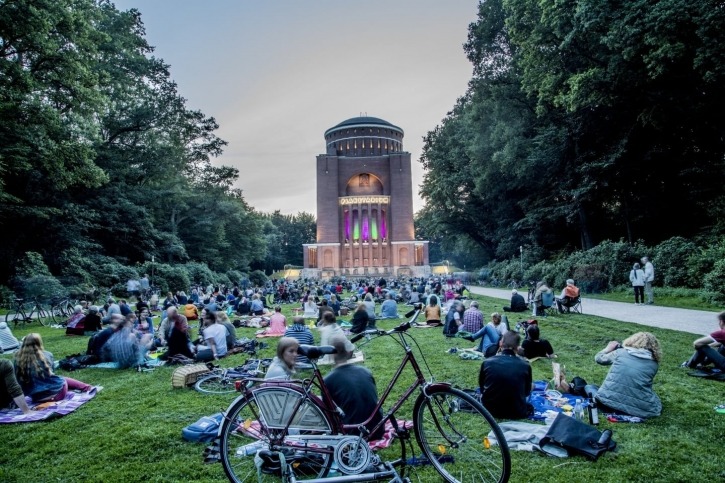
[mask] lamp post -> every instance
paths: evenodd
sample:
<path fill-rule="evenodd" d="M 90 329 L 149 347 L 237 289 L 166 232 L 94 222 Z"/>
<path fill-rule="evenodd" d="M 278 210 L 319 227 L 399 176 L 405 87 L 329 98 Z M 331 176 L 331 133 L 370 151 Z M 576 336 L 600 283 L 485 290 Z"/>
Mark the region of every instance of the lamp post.
<path fill-rule="evenodd" d="M 523 260 L 523 248 L 524 247 L 520 246 L 520 261 L 521 279 L 521 283 L 523 286 L 524 279 Z"/>

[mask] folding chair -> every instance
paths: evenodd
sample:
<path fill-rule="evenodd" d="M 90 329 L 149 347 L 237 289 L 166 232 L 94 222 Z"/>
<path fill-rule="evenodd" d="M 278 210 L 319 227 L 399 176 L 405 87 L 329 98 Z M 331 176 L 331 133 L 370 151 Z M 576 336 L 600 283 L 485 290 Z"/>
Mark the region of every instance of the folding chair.
<path fill-rule="evenodd" d="M 548 312 L 553 309 L 554 303 L 554 295 L 552 291 L 548 293 L 542 293 L 541 304 L 542 305 L 538 306 L 534 305 L 535 309 L 535 316 L 541 316 L 546 317 Z"/>

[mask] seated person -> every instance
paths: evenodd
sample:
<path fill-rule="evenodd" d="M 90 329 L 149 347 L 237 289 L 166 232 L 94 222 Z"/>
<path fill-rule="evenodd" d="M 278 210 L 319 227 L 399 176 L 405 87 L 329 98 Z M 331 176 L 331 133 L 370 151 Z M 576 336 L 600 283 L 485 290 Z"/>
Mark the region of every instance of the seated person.
<path fill-rule="evenodd" d="M 217 323 L 225 327 L 226 331 L 226 341 L 227 351 L 232 350 L 235 346 L 237 340 L 236 335 L 236 329 L 230 320 L 226 312 L 222 311 L 216 312 L 216 319 Z"/>
<path fill-rule="evenodd" d="M 315 302 L 313 297 L 310 295 L 307 299 L 303 306 L 304 311 L 303 316 L 305 318 L 311 318 L 318 319 L 319 308 Z"/>
<path fill-rule="evenodd" d="M 284 336 L 286 329 L 286 318 L 281 312 L 281 306 L 277 305 L 274 308 L 274 314 L 270 318 L 270 323 L 268 328 L 264 332 L 264 336 Z"/>
<path fill-rule="evenodd" d="M 203 336 L 204 344 L 197 347 L 197 353 L 196 360 L 203 361 L 217 360 L 225 356 L 227 352 L 227 329 L 222 325 L 217 323 L 215 312 L 207 311 L 204 320 L 204 327 L 202 332 Z"/>
<path fill-rule="evenodd" d="M 136 305 L 136 311 L 139 312 L 145 308 L 148 310 L 150 310 L 149 304 L 145 301 L 144 300 L 142 296 L 139 296 Z"/>
<path fill-rule="evenodd" d="M 605 349 L 596 354 L 595 361 L 599 364 L 612 366 L 600 388 L 593 385 L 587 386 L 587 393 L 593 394 L 596 399 L 601 411 L 605 413 L 614 412 L 645 418 L 661 415 L 662 405 L 660 400 L 651 387 L 662 355 L 659 342 L 653 334 L 646 332 L 639 332 L 634 334 L 620 344 L 616 341 L 610 342 Z"/>
<path fill-rule="evenodd" d="M 194 359 L 193 345 L 191 342 L 190 333 L 187 319 L 182 315 L 174 312 L 169 322 L 169 331 L 166 338 L 167 351 L 159 357 L 164 360 L 168 359 L 177 355 L 181 355 L 190 359 Z"/>
<path fill-rule="evenodd" d="M 102 324 L 107 324 L 111 322 L 111 319 L 114 314 L 122 315 L 119 305 L 115 301 L 113 298 L 109 298 L 107 302 L 108 306 L 105 315 L 102 319 Z"/>
<path fill-rule="evenodd" d="M 365 304 L 361 302 L 358 304 L 351 321 L 352 325 L 350 331 L 355 334 L 363 332 L 369 328 L 374 328 L 374 321 L 371 322 L 366 308 Z"/>
<path fill-rule="evenodd" d="M 99 314 L 99 307 L 94 305 L 89 308 L 88 313 L 84 320 L 84 331 L 85 333 L 98 331 L 102 329 L 102 323 L 101 318 Z"/>
<path fill-rule="evenodd" d="M 504 312 L 525 312 L 528 308 L 525 300 L 523 296 L 515 289 L 513 289 L 510 304 L 510 306 L 503 307 Z"/>
<path fill-rule="evenodd" d="M 372 325 L 374 328 L 376 318 L 375 307 L 375 302 L 373 298 L 373 293 L 367 293 L 364 297 L 362 303 L 365 305 L 369 320 L 369 325 L 373 324 Z"/>
<path fill-rule="evenodd" d="M 363 366 L 347 363 L 353 353 L 347 349 L 349 340 L 343 335 L 337 333 L 329 342 L 338 352 L 333 355 L 335 364 L 334 369 L 323 379 L 329 391 L 331 398 L 343 410 L 342 422 L 346 425 L 356 424 L 361 425 L 371 418 L 365 425 L 368 432 L 382 421 L 382 414 L 380 410 L 374 412 L 378 403 L 377 390 L 374 378 L 370 370 Z M 377 431 L 369 436 L 369 440 L 382 439 L 384 426 L 381 424 Z M 361 431 L 351 431 L 350 434 L 359 434 Z M 350 381 L 356 381 L 352 385 Z"/>
<path fill-rule="evenodd" d="M 119 307 L 121 314 L 125 317 L 131 313 L 132 313 L 132 308 L 128 305 L 126 300 L 121 299 L 120 301 L 119 299 Z"/>
<path fill-rule="evenodd" d="M 293 319 L 293 324 L 286 329 L 284 337 L 296 339 L 299 344 L 312 345 L 314 344 L 314 338 L 309 328 L 304 325 L 304 318 L 300 316 L 295 316 Z M 300 354 L 297 357 L 297 362 L 304 363 L 308 363 L 309 359 L 305 356 Z"/>
<path fill-rule="evenodd" d="M 527 337 L 523 342 L 521 348 L 523 352 L 523 356 L 530 360 L 538 357 L 555 358 L 556 356 L 550 343 L 544 339 L 540 339 L 540 330 L 537 324 L 530 324 L 527 329 L 526 333 Z"/>
<path fill-rule="evenodd" d="M 139 337 L 133 329 L 132 323 L 132 319 L 128 318 L 120 322 L 117 329 L 102 347 L 101 352 L 101 359 L 105 362 L 114 362 L 118 364 L 120 368 L 136 367 L 145 363 L 147 353 L 153 341 L 149 334 Z"/>
<path fill-rule="evenodd" d="M 463 317 L 465 309 L 463 303 L 459 300 L 454 300 L 446 316 L 445 321 L 443 334 L 448 337 L 452 337 L 456 335 L 463 323 Z"/>
<path fill-rule="evenodd" d="M 0 409 L 9 408 L 13 402 L 25 415 L 31 411 L 27 404 L 21 387 L 17 380 L 14 367 L 12 362 L 6 359 L 0 359 Z"/>
<path fill-rule="evenodd" d="M 441 309 L 438 303 L 438 297 L 435 295 L 431 295 L 425 308 L 426 324 L 430 326 L 441 326 Z"/>
<path fill-rule="evenodd" d="M 336 317 L 340 315 L 340 311 L 341 305 L 336 295 L 332 294 L 330 298 L 329 306 L 333 309 L 333 313 Z"/>
<path fill-rule="evenodd" d="M 83 312 L 82 306 L 77 304 L 74 308 L 74 312 L 71 316 L 66 322 L 66 335 L 84 335 L 85 329 L 84 320 L 86 316 Z"/>
<path fill-rule="evenodd" d="M 532 406 L 526 402 L 532 388 L 532 370 L 530 364 L 524 359 L 516 356 L 520 340 L 519 334 L 515 332 L 508 332 L 503 336 L 501 353 L 493 357 L 488 358 L 482 363 L 479 376 L 479 385 L 482 397 L 481 401 L 484 407 L 496 418 L 519 419 L 526 418 L 532 411 Z"/>
<path fill-rule="evenodd" d="M 569 312 L 571 307 L 575 305 L 579 297 L 580 293 L 579 288 L 575 286 L 573 279 L 567 279 L 565 288 L 562 291 L 560 297 L 556 299 L 556 302 L 559 313 L 565 313 L 564 308 L 566 308 L 566 312 Z"/>
<path fill-rule="evenodd" d="M 725 371 L 725 312 L 718 313 L 719 330 L 714 331 L 708 336 L 703 337 L 694 341 L 693 345 L 696 351 L 691 358 L 683 364 L 684 367 L 695 368 L 699 365 L 704 366 L 710 363 L 714 364 L 720 371 Z"/>
<path fill-rule="evenodd" d="M 545 281 L 541 281 L 537 284 L 533 299 L 534 310 L 532 314 L 537 315 L 540 311 L 543 306 L 542 297 L 544 293 L 552 293 L 551 289 L 546 285 Z"/>
<path fill-rule="evenodd" d="M 385 299 L 381 306 L 381 315 L 380 315 L 382 319 L 399 318 L 397 311 L 397 304 L 395 301 L 392 291 L 390 291 L 385 295 Z"/>
<path fill-rule="evenodd" d="M 250 306 L 249 302 L 246 297 L 242 297 L 237 304 L 237 306 L 236 310 L 238 315 L 249 315 L 250 313 Z"/>
<path fill-rule="evenodd" d="M 408 300 L 408 304 L 413 305 L 419 303 L 420 303 L 420 294 L 417 290 L 413 290 L 410 292 L 410 296 Z"/>
<path fill-rule="evenodd" d="M 103 355 L 102 352 L 103 348 L 108 341 L 122 326 L 125 320 L 120 314 L 114 314 L 109 322 L 109 326 L 93 335 L 89 340 L 87 348 L 87 355 L 97 356 L 98 360 L 102 360 Z"/>
<path fill-rule="evenodd" d="M 189 320 L 198 320 L 199 316 L 198 310 L 196 306 L 192 303 L 188 303 L 188 304 L 183 305 L 184 316 Z"/>
<path fill-rule="evenodd" d="M 150 315 L 147 309 L 142 309 L 139 313 L 134 325 L 134 329 L 139 337 L 148 334 L 154 337 L 154 331 L 153 320 Z"/>
<path fill-rule="evenodd" d="M 508 332 L 506 324 L 502 323 L 502 316 L 498 313 L 493 313 L 491 316 L 492 320 L 478 331 L 470 336 L 464 338 L 470 341 L 474 341 L 479 338 L 481 338 L 481 342 L 479 346 L 478 351 L 483 353 L 486 358 L 495 356 L 499 349 L 499 343 L 502 336 Z"/>
<path fill-rule="evenodd" d="M 290 337 L 282 337 L 279 341 L 277 348 L 276 355 L 266 372 L 265 377 L 266 380 L 273 379 L 292 379 L 295 373 L 295 365 L 298 360 L 298 349 L 300 345 L 297 339 Z"/>
<path fill-rule="evenodd" d="M 166 316 L 160 324 L 159 329 L 156 334 L 158 341 L 157 345 L 162 346 L 166 345 L 169 336 L 176 316 L 178 315 L 178 310 L 175 306 L 171 306 L 166 312 Z M 189 320 L 187 319 L 184 317 L 185 320 Z"/>
<path fill-rule="evenodd" d="M 89 391 L 92 386 L 71 378 L 56 375 L 53 371 L 54 360 L 52 354 L 44 349 L 41 334 L 31 333 L 24 337 L 20 348 L 15 354 L 15 373 L 17 380 L 22 388 L 22 392 L 31 398 L 33 402 L 60 401 L 64 399 L 69 389 L 77 389 L 83 391 Z"/>
<path fill-rule="evenodd" d="M 323 298 L 319 307 L 317 319 L 317 325 L 319 326 L 323 318 L 325 313 L 329 312 L 334 314 L 334 313 L 333 309 L 329 306 L 329 304 L 327 300 Z"/>
<path fill-rule="evenodd" d="M 330 341 L 335 337 L 340 335 L 346 338 L 342 328 L 340 328 L 334 315 L 328 312 L 323 318 L 320 328 L 320 346 L 328 345 L 332 345 Z M 346 346 L 346 351 L 352 353 L 356 347 L 348 340 Z M 322 360 L 326 362 L 333 362 L 331 355 L 325 355 Z"/>
<path fill-rule="evenodd" d="M 254 294 L 251 301 L 250 306 L 250 310 L 251 314 L 259 316 L 265 314 L 264 307 L 264 303 L 260 298 L 260 294 Z"/>

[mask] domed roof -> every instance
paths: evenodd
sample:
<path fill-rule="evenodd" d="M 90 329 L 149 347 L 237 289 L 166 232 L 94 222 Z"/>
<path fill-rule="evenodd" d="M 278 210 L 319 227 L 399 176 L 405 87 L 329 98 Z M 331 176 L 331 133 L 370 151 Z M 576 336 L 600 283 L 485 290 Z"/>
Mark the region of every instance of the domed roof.
<path fill-rule="evenodd" d="M 332 132 L 343 128 L 356 127 L 384 127 L 391 128 L 400 132 L 403 133 L 402 129 L 382 119 L 368 116 L 360 116 L 345 120 L 326 131 L 324 135 L 326 136 Z"/>

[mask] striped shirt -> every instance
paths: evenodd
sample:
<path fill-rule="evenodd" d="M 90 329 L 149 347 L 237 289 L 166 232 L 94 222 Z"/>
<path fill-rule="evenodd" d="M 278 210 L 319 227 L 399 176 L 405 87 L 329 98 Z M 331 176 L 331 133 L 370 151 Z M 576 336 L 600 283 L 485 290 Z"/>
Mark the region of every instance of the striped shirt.
<path fill-rule="evenodd" d="M 314 340 L 313 336 L 311 332 L 308 328 L 303 325 L 298 324 L 294 324 L 287 328 L 284 335 L 286 337 L 291 337 L 297 340 L 301 346 L 303 344 L 308 345 L 314 345 Z M 309 359 L 303 355 L 297 355 L 297 362 L 308 363 Z"/>

